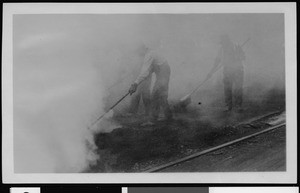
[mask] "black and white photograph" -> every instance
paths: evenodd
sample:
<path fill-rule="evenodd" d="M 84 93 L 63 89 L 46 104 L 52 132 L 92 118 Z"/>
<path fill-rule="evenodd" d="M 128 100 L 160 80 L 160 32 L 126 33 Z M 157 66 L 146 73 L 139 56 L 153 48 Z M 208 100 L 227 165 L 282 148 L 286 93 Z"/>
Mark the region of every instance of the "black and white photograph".
<path fill-rule="evenodd" d="M 296 3 L 228 3 L 160 4 L 156 3 L 134 4 L 16 4 L 4 4 L 3 41 L 2 49 L 3 105 L 3 150 L 2 167 L 5 179 L 9 182 L 121 182 L 197 182 L 296 182 L 297 161 L 296 86 Z"/>

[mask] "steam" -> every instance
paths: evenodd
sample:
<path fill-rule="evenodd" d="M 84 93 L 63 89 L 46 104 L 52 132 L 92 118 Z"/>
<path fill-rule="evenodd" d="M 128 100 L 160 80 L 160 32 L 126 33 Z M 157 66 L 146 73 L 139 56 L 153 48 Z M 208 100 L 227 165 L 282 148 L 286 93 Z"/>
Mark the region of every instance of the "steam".
<path fill-rule="evenodd" d="M 55 68 L 51 68 L 46 71 L 42 68 L 27 65 L 20 73 L 20 89 L 16 90 L 15 97 L 14 113 L 15 121 L 14 133 L 16 134 L 14 140 L 15 148 L 16 172 L 77 172 L 84 168 L 88 163 L 96 160 L 98 158 L 92 153 L 94 148 L 92 134 L 87 128 L 92 116 L 103 109 L 101 100 L 103 99 L 101 84 L 99 85 L 97 79 L 97 75 L 87 63 L 82 67 L 74 65 L 71 62 L 59 65 L 59 71 L 67 74 L 67 78 L 58 72 Z M 90 144 L 89 149 L 84 144 L 88 142 Z"/>

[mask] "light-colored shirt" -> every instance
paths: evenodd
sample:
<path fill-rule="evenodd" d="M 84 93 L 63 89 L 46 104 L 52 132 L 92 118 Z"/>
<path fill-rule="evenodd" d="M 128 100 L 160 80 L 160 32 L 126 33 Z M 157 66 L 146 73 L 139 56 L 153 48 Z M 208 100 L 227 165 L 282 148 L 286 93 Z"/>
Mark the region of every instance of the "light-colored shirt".
<path fill-rule="evenodd" d="M 144 59 L 140 74 L 139 75 L 135 81 L 136 84 L 139 84 L 154 72 L 155 72 L 155 69 L 159 69 L 159 66 L 164 64 L 168 62 L 167 61 L 164 57 L 157 53 L 151 50 L 148 50 L 144 58 Z"/>

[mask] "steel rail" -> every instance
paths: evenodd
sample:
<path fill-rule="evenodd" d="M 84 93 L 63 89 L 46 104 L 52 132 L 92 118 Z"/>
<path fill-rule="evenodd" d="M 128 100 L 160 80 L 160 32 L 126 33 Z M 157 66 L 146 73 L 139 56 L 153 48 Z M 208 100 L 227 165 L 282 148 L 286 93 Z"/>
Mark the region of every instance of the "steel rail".
<path fill-rule="evenodd" d="M 266 133 L 284 126 L 286 125 L 286 123 L 282 123 L 270 127 L 261 131 L 245 136 L 222 144 L 208 149 L 202 151 L 188 156 L 159 166 L 143 171 L 147 173 L 157 172 L 162 170 L 173 166 L 198 157 L 212 152 L 228 146 L 230 146 L 245 140 L 262 134 Z"/>

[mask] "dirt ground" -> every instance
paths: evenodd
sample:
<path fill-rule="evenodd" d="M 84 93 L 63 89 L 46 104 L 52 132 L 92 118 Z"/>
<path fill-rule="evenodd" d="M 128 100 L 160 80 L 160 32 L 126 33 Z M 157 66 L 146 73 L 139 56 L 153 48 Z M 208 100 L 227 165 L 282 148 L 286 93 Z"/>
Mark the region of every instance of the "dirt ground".
<path fill-rule="evenodd" d="M 237 144 L 232 146 L 227 147 L 219 150 L 183 163 L 160 171 L 161 172 L 231 172 L 254 171 L 286 171 L 286 155 L 285 130 L 285 126 L 273 131 L 253 138 Z"/>
<path fill-rule="evenodd" d="M 241 137 L 261 130 L 270 126 L 266 120 L 270 120 L 284 112 L 285 108 L 284 97 L 277 98 L 270 96 L 272 100 L 267 99 L 259 104 L 248 101 L 244 102 L 244 112 L 223 112 L 219 105 L 213 106 L 206 106 L 202 105 L 189 107 L 185 112 L 176 112 L 173 108 L 174 116 L 174 120 L 170 121 L 158 121 L 154 126 L 141 126 L 147 119 L 142 116 L 115 116 L 114 119 L 121 127 L 115 129 L 109 133 L 99 133 L 93 137 L 98 148 L 97 152 L 100 157 L 96 165 L 92 165 L 84 172 L 142 172 L 153 167 L 161 165 L 209 148 Z M 260 138 L 259 142 L 252 142 L 255 138 L 234 147 L 234 151 L 228 154 L 215 152 L 214 156 L 209 155 L 202 158 L 190 166 L 176 167 L 171 171 L 188 171 L 192 172 L 203 171 L 280 171 L 285 169 L 285 134 L 284 129 L 272 133 L 276 137 L 270 137 Z M 250 124 L 241 124 L 271 112 L 279 112 L 270 116 Z M 263 164 L 274 162 L 273 166 Z M 219 159 L 229 159 L 226 161 L 219 161 Z M 226 152 L 228 148 L 219 151 Z"/>

